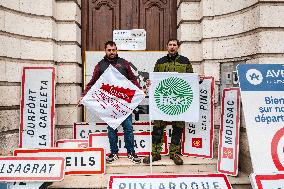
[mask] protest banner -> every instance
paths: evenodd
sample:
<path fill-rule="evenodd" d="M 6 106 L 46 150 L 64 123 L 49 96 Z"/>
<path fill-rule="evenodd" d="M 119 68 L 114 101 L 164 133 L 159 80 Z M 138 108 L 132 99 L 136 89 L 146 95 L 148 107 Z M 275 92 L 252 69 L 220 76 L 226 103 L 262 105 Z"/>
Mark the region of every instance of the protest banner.
<path fill-rule="evenodd" d="M 61 148 L 63 149 L 57 148 L 52 148 L 48 149 L 17 149 L 13 152 L 15 156 L 28 157 L 40 157 L 44 156 L 49 157 L 63 157 L 65 160 L 65 175 L 80 175 L 103 174 L 105 171 L 105 156 L 104 149 L 102 148 L 79 148 L 69 149 Z"/>
<path fill-rule="evenodd" d="M 163 188 L 174 189 L 206 189 L 233 189 L 229 182 L 226 176 L 222 174 L 213 174 L 191 175 L 170 175 L 164 174 L 162 175 L 156 175 L 134 176 L 135 175 L 110 176 L 109 182 L 108 189 L 134 189 L 138 188 L 157 189 Z"/>
<path fill-rule="evenodd" d="M 186 123 L 183 136 L 182 145 L 182 154 L 193 157 L 213 158 L 213 150 L 214 116 L 214 77 L 204 77 L 202 82 L 199 86 L 199 107 L 200 105 L 199 112 L 199 121 L 196 123 Z"/>
<path fill-rule="evenodd" d="M 219 134 L 218 162 L 217 171 L 223 173 L 230 175 L 236 176 L 238 173 L 238 164 L 239 142 L 239 134 L 240 122 L 239 124 L 240 116 L 240 92 L 239 88 L 224 88 L 222 95 L 221 116 L 221 120 Z"/>
<path fill-rule="evenodd" d="M 134 145 L 135 153 L 140 156 L 143 156 L 150 155 L 150 148 L 152 144 L 151 145 L 150 138 L 150 132 L 143 132 L 139 133 L 134 133 Z M 110 148 L 109 141 L 107 133 L 93 133 L 89 135 L 89 143 L 90 147 L 104 148 L 106 152 L 107 155 L 110 154 Z M 119 150 L 118 155 L 127 157 L 127 151 L 124 146 L 125 146 L 124 139 L 124 133 L 117 133 L 118 139 L 118 148 Z M 164 143 L 162 147 L 163 147 L 161 154 L 164 155 L 168 154 L 168 145 L 166 132 L 164 132 L 164 136 L 163 141 Z"/>
<path fill-rule="evenodd" d="M 256 174 L 254 173 L 250 175 L 250 179 L 252 184 L 253 189 L 283 189 L 284 187 L 284 174 Z"/>
<path fill-rule="evenodd" d="M 16 182 L 23 181 L 27 182 L 30 181 L 59 181 L 63 180 L 64 176 L 64 158 L 60 157 L 10 157 L 0 157 L 0 181 L 18 181 Z"/>
<path fill-rule="evenodd" d="M 237 68 L 240 84 L 242 102 L 249 144 L 249 147 L 254 173 L 275 173 L 284 171 L 284 132 L 283 128 L 284 122 L 284 114 L 283 116 L 284 109 L 283 104 L 284 106 L 284 66 L 279 64 L 240 64 Z"/>
<path fill-rule="evenodd" d="M 144 98 L 144 92 L 137 87 L 117 70 L 117 69 L 110 65 L 88 92 L 81 101 L 82 104 L 95 114 L 96 114 L 105 122 L 111 127 L 115 129 L 127 118 Z"/>
<path fill-rule="evenodd" d="M 191 73 L 175 73 L 151 72 L 150 75 L 151 85 L 149 93 L 149 114 L 150 120 L 178 121 L 197 122 L 199 119 L 199 79 L 197 74 Z"/>
<path fill-rule="evenodd" d="M 54 87 L 55 69 L 52 67 L 24 67 L 22 77 L 21 105 L 20 126 L 20 135 L 19 146 L 22 148 L 46 148 L 54 146 Z"/>

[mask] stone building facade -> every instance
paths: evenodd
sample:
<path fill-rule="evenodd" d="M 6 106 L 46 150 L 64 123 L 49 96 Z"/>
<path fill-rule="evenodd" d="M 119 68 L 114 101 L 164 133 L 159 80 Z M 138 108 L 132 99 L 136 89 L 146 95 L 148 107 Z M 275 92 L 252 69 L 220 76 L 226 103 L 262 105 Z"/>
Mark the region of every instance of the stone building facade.
<path fill-rule="evenodd" d="M 81 51 L 81 0 L 0 0 L 0 97 L 0 142 L 1 154 L 8 154 L 10 150 L 18 146 L 20 103 L 21 74 L 23 66 L 54 66 L 56 70 L 56 88 L 55 139 L 72 138 L 72 122 L 82 121 L 82 109 L 75 107 L 82 91 L 82 77 L 83 71 Z M 193 64 L 195 72 L 206 75 L 214 76 L 216 83 L 215 106 L 215 128 L 219 127 L 220 97 L 220 90 L 225 87 L 238 86 L 234 81 L 234 73 L 236 65 L 242 63 L 284 63 L 284 0 L 240 0 L 236 1 L 230 0 L 178 0 L 177 5 L 177 35 L 182 43 L 180 50 L 181 54 L 187 56 Z M 240 155 L 241 167 L 249 172 L 249 156 L 245 125 L 242 120 L 241 127 L 241 142 Z"/>

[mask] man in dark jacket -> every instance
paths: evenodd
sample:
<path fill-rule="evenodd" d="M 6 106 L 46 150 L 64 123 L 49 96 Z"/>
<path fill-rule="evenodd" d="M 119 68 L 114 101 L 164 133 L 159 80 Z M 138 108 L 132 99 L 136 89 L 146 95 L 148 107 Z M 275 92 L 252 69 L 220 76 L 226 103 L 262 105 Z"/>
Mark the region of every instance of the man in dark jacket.
<path fill-rule="evenodd" d="M 193 73 L 192 65 L 189 61 L 189 59 L 183 56 L 178 54 L 179 42 L 177 39 L 170 39 L 167 44 L 168 54 L 157 61 L 154 68 L 154 72 L 168 72 L 189 73 Z M 173 121 L 172 124 L 173 130 L 171 139 L 170 150 L 169 155 L 170 153 L 170 159 L 172 159 L 176 165 L 182 165 L 184 160 L 180 157 L 181 145 L 181 140 L 183 128 L 185 127 L 185 121 Z M 157 161 L 161 159 L 161 155 L 160 154 L 162 150 L 164 128 L 167 126 L 167 122 L 160 120 L 155 120 L 153 129 L 152 134 L 152 161 Z M 143 159 L 143 163 L 150 164 L 150 157 L 146 157 Z"/>
<path fill-rule="evenodd" d="M 138 83 L 136 77 L 132 71 L 129 62 L 128 62 L 122 58 L 118 57 L 116 44 L 112 41 L 105 42 L 105 55 L 103 59 L 96 65 L 94 69 L 92 78 L 86 86 L 86 88 L 81 97 L 85 96 L 90 89 L 109 66 L 110 64 L 114 67 L 123 75 L 135 85 L 139 88 L 141 88 Z M 124 132 L 124 137 L 125 145 L 128 154 L 128 158 L 135 163 L 140 163 L 141 159 L 135 154 L 134 145 L 134 138 L 132 122 L 132 115 L 129 115 L 121 124 L 123 128 Z M 117 143 L 118 143 L 117 129 L 113 129 L 112 127 L 108 126 L 108 136 L 111 150 L 111 154 L 106 159 L 107 163 L 111 163 L 119 158 L 118 155 L 118 147 Z"/>

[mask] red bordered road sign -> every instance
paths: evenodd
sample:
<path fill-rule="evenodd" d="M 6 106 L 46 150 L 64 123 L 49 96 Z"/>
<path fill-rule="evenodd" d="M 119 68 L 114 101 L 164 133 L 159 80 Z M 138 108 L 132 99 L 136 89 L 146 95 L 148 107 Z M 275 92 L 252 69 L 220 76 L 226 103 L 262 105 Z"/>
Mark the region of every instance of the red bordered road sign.
<path fill-rule="evenodd" d="M 137 155 L 142 155 L 142 156 L 151 154 L 150 153 L 150 132 L 143 132 L 139 133 L 134 133 L 135 147 L 135 151 Z M 110 154 L 110 148 L 107 133 L 93 133 L 89 135 L 89 143 L 90 147 L 96 147 L 105 148 L 106 150 L 106 154 Z M 124 147 L 125 144 L 123 139 L 124 133 L 117 133 L 119 139 L 118 144 L 119 150 L 120 148 L 119 155 L 122 156 L 127 156 L 127 152 L 125 148 Z M 167 136 L 165 131 L 164 133 L 164 141 L 163 149 L 161 153 L 163 155 L 169 154 L 168 153 L 168 149 Z"/>
<path fill-rule="evenodd" d="M 59 181 L 63 180 L 64 176 L 64 158 L 60 157 L 0 157 L 0 181 Z"/>
<path fill-rule="evenodd" d="M 240 106 L 240 92 L 239 88 L 227 88 L 223 90 L 222 101 L 222 106 L 221 121 L 219 135 L 218 161 L 217 172 L 223 173 L 235 176 L 238 174 L 238 164 L 239 142 L 239 122 L 240 116 L 239 118 Z"/>
<path fill-rule="evenodd" d="M 59 157 L 64 157 L 66 162 L 65 169 L 65 174 L 68 175 L 77 175 L 100 174 L 104 174 L 105 172 L 105 156 L 104 149 L 102 148 L 79 148 L 73 149 L 57 148 L 53 148 L 51 149 L 17 149 L 14 151 L 14 155 L 17 156 L 25 156 L 27 157 L 32 156 L 36 156 Z"/>
<path fill-rule="evenodd" d="M 252 185 L 254 189 L 283 189 L 284 185 L 284 174 L 262 174 L 264 175 L 258 174 L 251 174 L 250 176 L 251 182 L 252 180 Z"/>
<path fill-rule="evenodd" d="M 54 101 L 54 90 L 55 71 L 54 67 L 24 67 L 23 70 L 22 80 L 21 103 L 20 128 L 20 132 L 19 137 L 20 137 L 19 144 L 20 148 L 46 148 L 54 146 L 54 108 L 55 110 Z"/>
<path fill-rule="evenodd" d="M 177 185 L 180 188 L 202 188 L 205 186 L 208 188 L 212 188 L 233 189 L 229 182 L 227 178 L 224 174 L 203 174 L 201 175 L 154 175 L 136 176 L 130 175 L 132 176 L 123 175 L 125 176 L 110 176 L 108 188 L 109 189 L 131 188 L 135 188 L 135 186 L 143 186 L 148 189 L 155 189 L 167 186 L 167 188 L 176 188 Z"/>

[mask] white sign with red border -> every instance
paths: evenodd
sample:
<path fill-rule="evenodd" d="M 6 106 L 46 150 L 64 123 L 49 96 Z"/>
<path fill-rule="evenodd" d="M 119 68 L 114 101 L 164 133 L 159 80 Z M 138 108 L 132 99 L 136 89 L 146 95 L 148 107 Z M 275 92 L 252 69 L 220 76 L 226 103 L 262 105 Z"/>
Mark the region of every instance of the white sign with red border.
<path fill-rule="evenodd" d="M 253 189 L 284 189 L 284 174 L 263 174 L 265 175 L 259 174 L 251 174 L 250 177 Z"/>
<path fill-rule="evenodd" d="M 73 128 L 74 139 L 88 139 L 90 133 L 107 133 L 107 124 L 102 122 L 92 123 L 83 122 L 81 123 L 74 123 Z M 149 132 L 150 130 L 149 126 L 149 122 L 135 122 L 131 125 L 133 125 L 133 132 Z M 116 129 L 118 129 L 118 132 L 123 132 L 123 128 L 124 127 L 120 126 Z"/>
<path fill-rule="evenodd" d="M 182 146 L 182 154 L 185 155 L 195 157 L 213 158 L 213 144 L 214 122 L 213 118 L 214 102 L 213 104 L 214 98 L 214 77 L 204 77 L 203 82 L 199 86 L 199 93 L 200 97 L 199 100 L 200 106 L 199 121 L 196 123 L 186 123 L 184 131 Z"/>
<path fill-rule="evenodd" d="M 61 157 L 65 158 L 65 174 L 68 175 L 79 175 L 104 174 L 105 170 L 105 156 L 104 149 L 102 148 L 85 148 L 67 149 L 61 148 L 63 149 L 56 148 L 52 148 L 54 149 L 17 149 L 13 152 L 15 156 L 29 157 L 33 156 L 40 157 Z"/>
<path fill-rule="evenodd" d="M 0 157 L 0 181 L 9 181 L 7 182 L 16 181 L 59 181 L 63 180 L 64 176 L 64 158 L 60 157 Z"/>
<path fill-rule="evenodd" d="M 150 153 L 150 148 L 152 144 L 150 142 L 150 132 L 143 132 L 139 133 L 134 133 L 134 145 L 135 153 L 138 155 L 142 155 L 142 156 L 151 154 Z M 106 152 L 107 155 L 110 154 L 110 148 L 109 141 L 107 133 L 93 133 L 89 135 L 89 143 L 90 147 L 104 148 Z M 124 139 L 124 133 L 117 133 L 118 137 L 118 140 L 119 156 L 127 156 L 127 150 L 123 147 L 125 146 Z M 168 149 L 167 136 L 165 131 L 164 133 L 164 140 L 163 149 L 161 153 L 163 155 L 169 154 L 168 153 Z"/>
<path fill-rule="evenodd" d="M 87 148 L 88 146 L 88 140 L 76 139 L 63 139 L 61 140 L 57 140 L 56 143 L 56 147 L 61 148 Z"/>
<path fill-rule="evenodd" d="M 240 116 L 240 92 L 239 88 L 225 88 L 222 95 L 221 118 L 220 128 L 219 135 L 219 147 L 217 172 L 224 173 L 230 175 L 236 176 L 238 173 L 238 163 L 239 141 L 239 134 L 240 122 L 239 124 Z"/>
<path fill-rule="evenodd" d="M 52 67 L 24 67 L 23 70 L 22 80 L 21 103 L 20 128 L 20 142 L 19 146 L 22 148 L 44 148 L 53 147 L 54 143 L 54 87 L 55 69 Z"/>
<path fill-rule="evenodd" d="M 134 189 L 138 188 L 153 189 L 163 188 L 172 189 L 199 189 L 203 188 L 210 189 L 233 189 L 229 182 L 227 177 L 223 174 L 203 174 L 201 175 L 155 175 L 135 176 L 131 175 L 127 176 L 128 175 L 118 176 L 110 176 L 109 182 L 108 189 Z"/>

